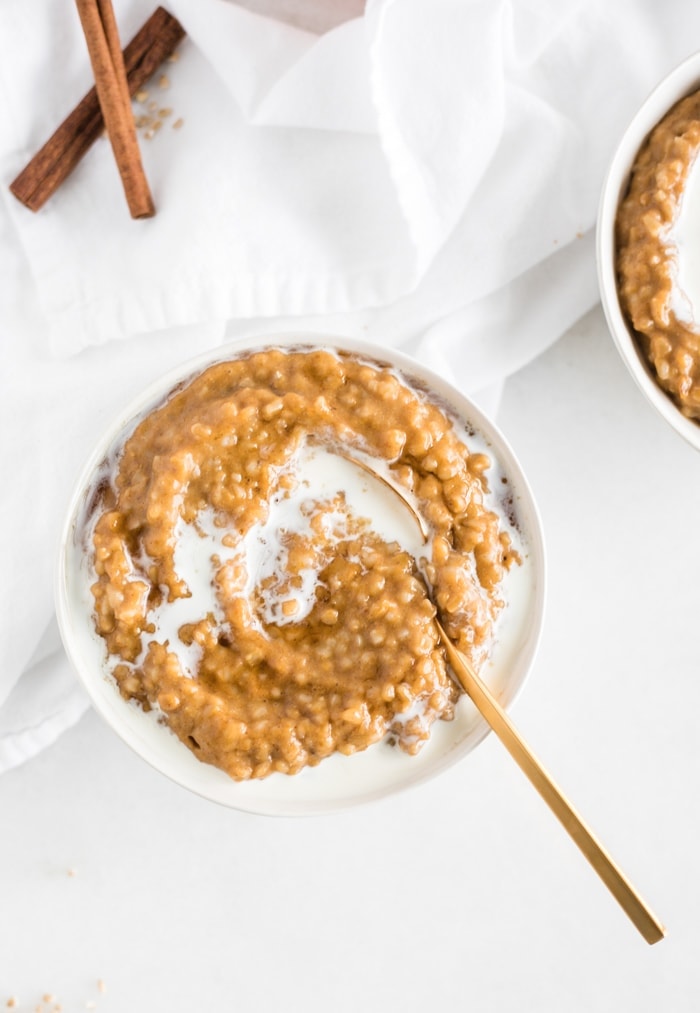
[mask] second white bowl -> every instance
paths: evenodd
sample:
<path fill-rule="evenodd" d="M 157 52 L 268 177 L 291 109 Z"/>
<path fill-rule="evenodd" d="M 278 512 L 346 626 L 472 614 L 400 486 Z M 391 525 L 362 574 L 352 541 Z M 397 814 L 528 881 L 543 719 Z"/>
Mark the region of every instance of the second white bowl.
<path fill-rule="evenodd" d="M 602 190 L 597 223 L 597 266 L 601 301 L 608 325 L 618 350 L 630 373 L 649 402 L 662 418 L 691 445 L 700 451 L 700 425 L 685 416 L 658 384 L 620 304 L 617 282 L 615 238 L 615 224 L 618 207 L 627 190 L 634 161 L 650 132 L 679 100 L 700 88 L 700 52 L 683 62 L 659 84 L 642 105 L 623 134 L 611 162 Z"/>

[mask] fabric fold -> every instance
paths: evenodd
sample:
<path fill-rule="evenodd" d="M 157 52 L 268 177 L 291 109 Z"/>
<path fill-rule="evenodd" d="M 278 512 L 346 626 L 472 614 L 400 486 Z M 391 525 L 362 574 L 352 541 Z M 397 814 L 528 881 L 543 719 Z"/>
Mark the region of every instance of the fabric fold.
<path fill-rule="evenodd" d="M 369 3 L 367 14 L 372 56 L 372 90 L 379 117 L 379 135 L 417 254 L 417 270 L 422 273 L 455 227 L 492 158 L 501 135 L 504 116 L 504 72 L 501 43 L 503 3 L 452 1 L 434 5 L 428 25 L 423 0 L 403 0 L 399 2 Z M 479 39 L 479 45 L 470 48 L 468 60 L 456 49 L 455 40 Z M 449 51 L 453 59 L 444 60 Z"/>

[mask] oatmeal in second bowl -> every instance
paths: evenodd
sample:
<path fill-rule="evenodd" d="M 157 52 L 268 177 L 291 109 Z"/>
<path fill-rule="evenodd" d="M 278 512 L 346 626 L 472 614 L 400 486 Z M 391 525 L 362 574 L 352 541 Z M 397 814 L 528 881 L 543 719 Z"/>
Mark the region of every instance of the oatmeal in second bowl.
<path fill-rule="evenodd" d="M 472 749 L 487 729 L 451 677 L 434 619 L 437 613 L 451 637 L 508 705 L 528 672 L 540 633 L 544 596 L 543 549 L 539 520 L 528 486 L 506 442 L 474 406 L 422 367 L 397 353 L 352 341 L 293 335 L 237 344 L 189 364 L 144 394 L 115 424 L 93 453 L 76 488 L 64 532 L 58 571 L 57 609 L 66 647 L 99 712 L 146 760 L 195 792 L 233 807 L 267 813 L 317 812 L 356 804 L 427 778 Z"/>
<path fill-rule="evenodd" d="M 681 64 L 649 96 L 623 135 L 610 167 L 601 198 L 598 221 L 598 271 L 602 303 L 612 335 L 628 369 L 651 404 L 687 441 L 700 450 L 700 158 L 700 53 Z"/>

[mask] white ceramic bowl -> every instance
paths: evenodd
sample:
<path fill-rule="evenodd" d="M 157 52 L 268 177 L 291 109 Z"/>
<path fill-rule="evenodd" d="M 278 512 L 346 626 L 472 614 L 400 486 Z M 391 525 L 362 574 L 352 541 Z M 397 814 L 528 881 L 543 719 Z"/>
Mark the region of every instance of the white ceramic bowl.
<path fill-rule="evenodd" d="M 700 88 L 700 52 L 683 62 L 655 88 L 634 117 L 621 138 L 608 171 L 602 191 L 597 224 L 597 255 L 598 277 L 602 304 L 608 325 L 620 354 L 632 376 L 650 403 L 667 423 L 696 449 L 700 450 L 700 426 L 682 414 L 671 399 L 656 382 L 653 372 L 637 343 L 620 305 L 615 268 L 615 220 L 619 202 L 626 192 L 633 163 L 647 136 L 677 101 Z"/>
<path fill-rule="evenodd" d="M 334 811 L 375 799 L 428 779 L 463 757 L 483 739 L 488 729 L 467 698 L 459 700 L 454 721 L 434 724 L 430 740 L 416 758 L 381 743 L 350 757 L 335 755 L 293 777 L 277 773 L 264 780 L 236 783 L 220 770 L 197 760 L 176 736 L 133 703 L 125 703 L 105 669 L 105 645 L 93 629 L 91 600 L 83 550 L 76 535 L 80 516 L 97 469 L 110 448 L 119 443 L 138 418 L 184 378 L 234 354 L 268 346 L 308 345 L 339 348 L 366 358 L 386 361 L 442 398 L 480 434 L 508 482 L 508 488 L 522 541 L 523 564 L 510 570 L 508 593 L 513 603 L 506 611 L 490 661 L 482 673 L 507 707 L 514 700 L 532 664 L 543 623 L 545 575 L 544 548 L 539 515 L 525 476 L 505 439 L 479 409 L 440 378 L 402 354 L 350 339 L 290 334 L 236 342 L 187 363 L 152 386 L 125 409 L 99 441 L 77 481 L 62 532 L 56 582 L 57 615 L 66 650 L 97 711 L 127 744 L 162 773 L 202 796 L 233 808 L 264 814 L 297 815 Z"/>

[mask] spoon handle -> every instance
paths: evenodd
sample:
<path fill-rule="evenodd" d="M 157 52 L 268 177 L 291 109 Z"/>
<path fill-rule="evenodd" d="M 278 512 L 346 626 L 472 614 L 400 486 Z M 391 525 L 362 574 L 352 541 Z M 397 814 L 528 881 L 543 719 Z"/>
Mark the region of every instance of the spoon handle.
<path fill-rule="evenodd" d="M 449 663 L 461 684 L 481 714 L 528 778 L 647 942 L 652 945 L 664 937 L 666 929 L 645 903 L 602 845 L 534 755 L 491 692 L 449 638 L 440 623 L 436 621 Z"/>

